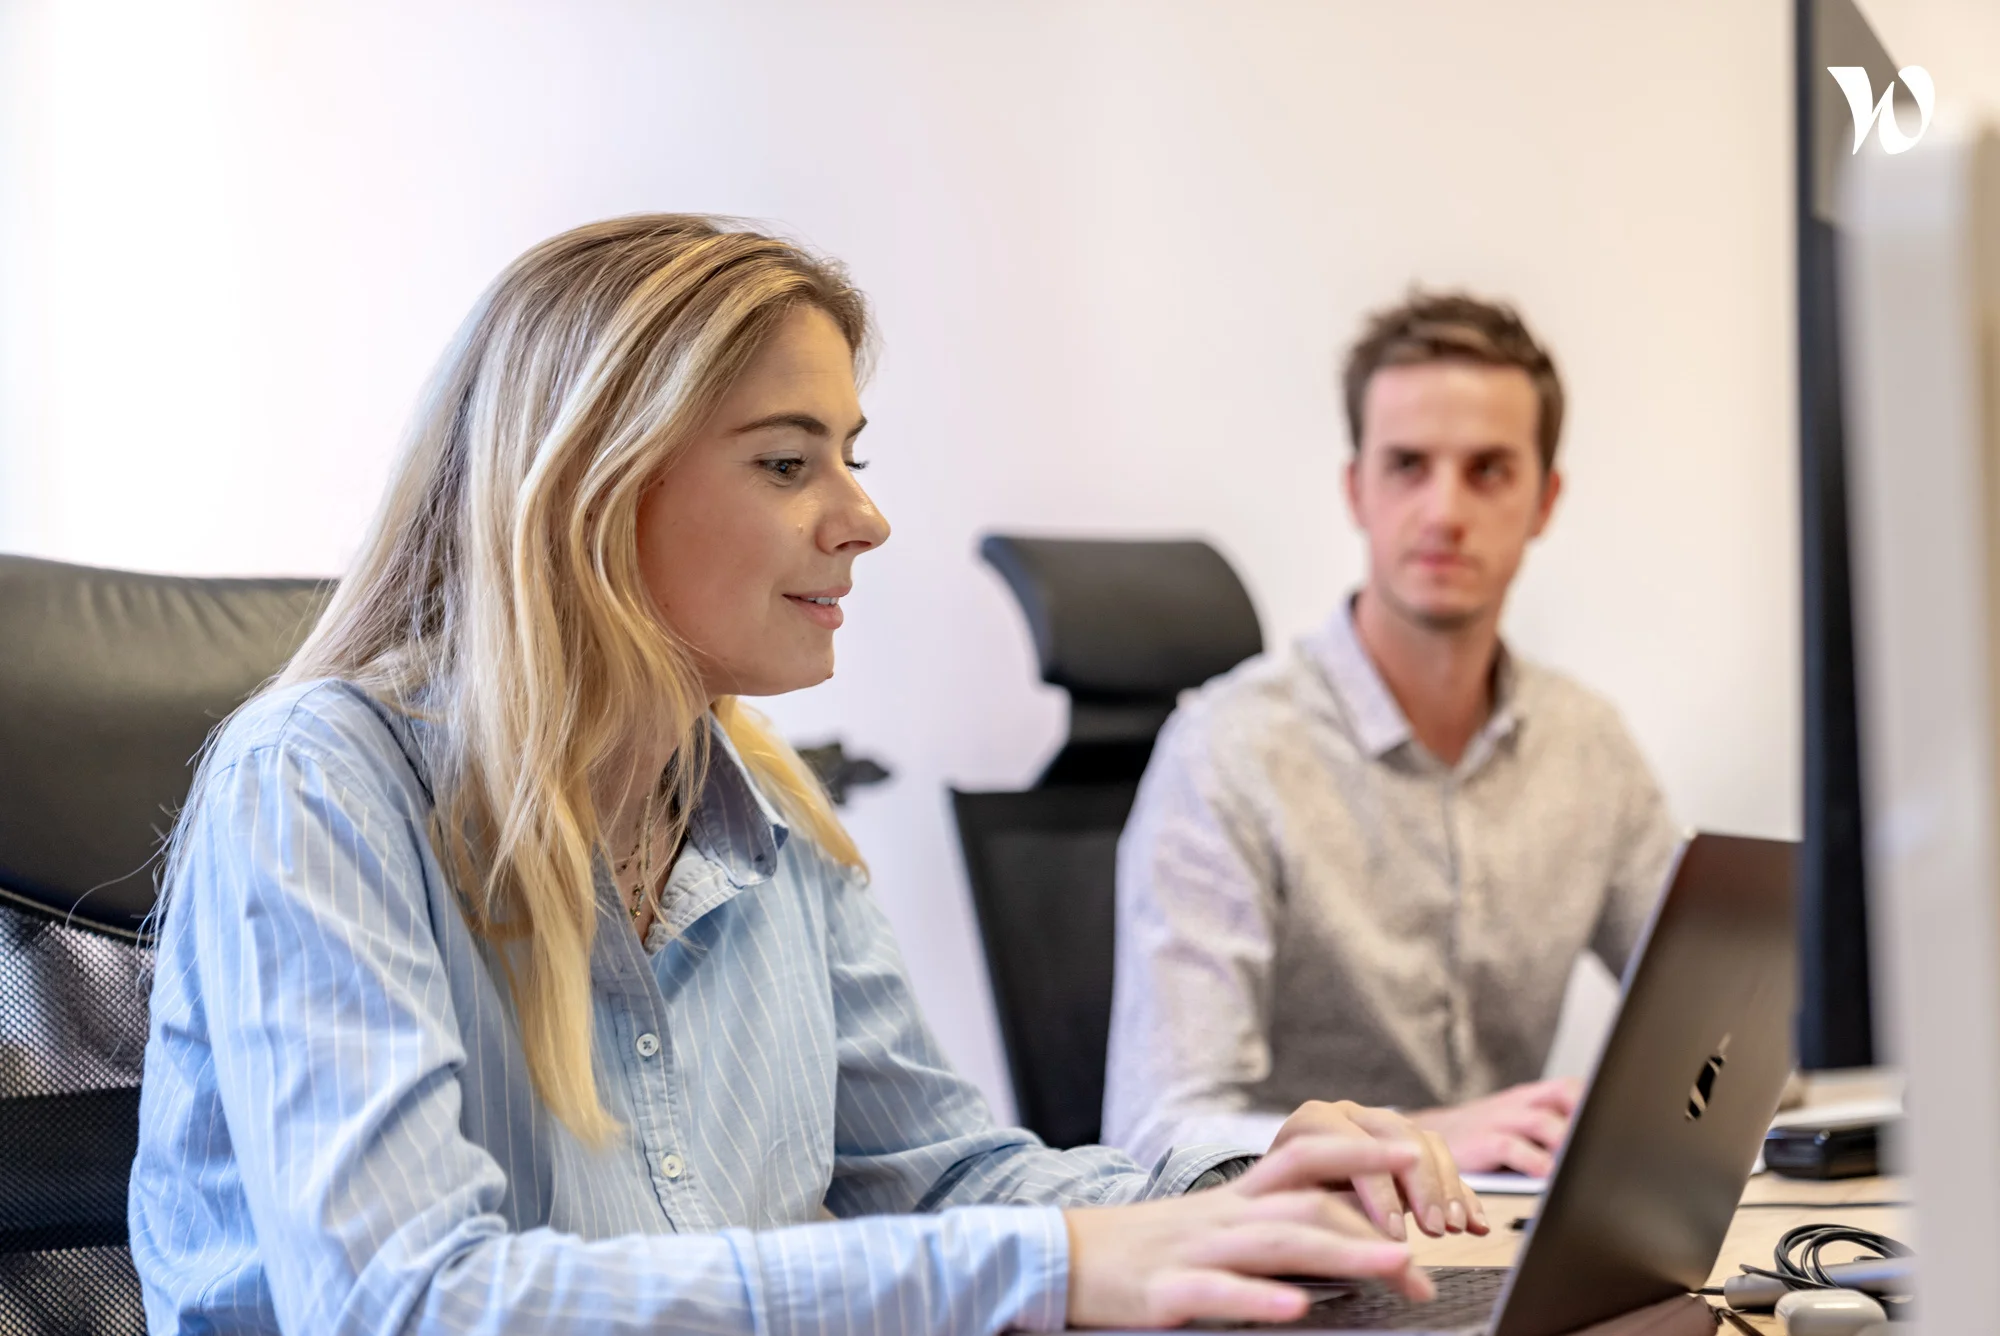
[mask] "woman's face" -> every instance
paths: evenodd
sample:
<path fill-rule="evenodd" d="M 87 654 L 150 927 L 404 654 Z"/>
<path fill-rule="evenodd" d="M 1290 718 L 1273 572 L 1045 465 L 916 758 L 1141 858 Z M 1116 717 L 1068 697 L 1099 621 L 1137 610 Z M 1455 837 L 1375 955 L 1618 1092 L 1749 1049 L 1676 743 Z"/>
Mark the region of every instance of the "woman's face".
<path fill-rule="evenodd" d="M 853 560 L 888 539 L 889 526 L 858 483 L 853 441 L 864 425 L 853 377 L 853 353 L 833 319 L 815 306 L 794 310 L 750 363 L 700 434 L 650 487 L 639 505 L 637 544 L 642 575 L 663 619 L 694 651 L 708 696 L 779 694 L 820 683 L 834 670 L 833 635 L 844 617 L 838 600 L 850 591 Z"/>

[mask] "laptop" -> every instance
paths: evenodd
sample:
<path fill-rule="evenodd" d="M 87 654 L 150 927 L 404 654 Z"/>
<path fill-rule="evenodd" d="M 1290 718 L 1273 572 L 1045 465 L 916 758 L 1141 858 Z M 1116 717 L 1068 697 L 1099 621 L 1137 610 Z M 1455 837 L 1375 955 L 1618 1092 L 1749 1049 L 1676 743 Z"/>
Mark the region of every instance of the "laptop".
<path fill-rule="evenodd" d="M 1627 969 L 1620 1008 L 1514 1268 L 1433 1268 L 1439 1298 L 1418 1306 L 1377 1285 L 1360 1283 L 1320 1302 L 1289 1328 L 1344 1331 L 1404 1331 L 1501 1336 L 1560 1336 L 1660 1305 L 1656 1321 L 1632 1319 L 1631 1330 L 1713 1329 L 1706 1305 L 1688 1295 L 1708 1282 L 1792 1067 L 1796 964 L 1793 843 L 1702 833 L 1684 844 L 1659 905 Z"/>

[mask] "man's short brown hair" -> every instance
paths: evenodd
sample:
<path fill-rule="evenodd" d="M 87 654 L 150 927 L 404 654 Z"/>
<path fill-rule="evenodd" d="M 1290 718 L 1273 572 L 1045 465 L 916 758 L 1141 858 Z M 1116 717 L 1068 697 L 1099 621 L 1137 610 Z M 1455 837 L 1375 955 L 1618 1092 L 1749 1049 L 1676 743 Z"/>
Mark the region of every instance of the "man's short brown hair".
<path fill-rule="evenodd" d="M 1461 360 L 1488 366 L 1520 368 L 1528 375 L 1538 397 L 1537 448 L 1545 476 L 1552 471 L 1564 413 L 1564 392 L 1552 357 L 1534 338 L 1517 312 L 1508 304 L 1485 301 L 1464 293 L 1427 293 L 1414 288 L 1402 304 L 1373 313 L 1347 357 L 1344 372 L 1345 405 L 1353 448 L 1358 455 L 1362 440 L 1364 399 L 1371 377 L 1382 368 Z"/>

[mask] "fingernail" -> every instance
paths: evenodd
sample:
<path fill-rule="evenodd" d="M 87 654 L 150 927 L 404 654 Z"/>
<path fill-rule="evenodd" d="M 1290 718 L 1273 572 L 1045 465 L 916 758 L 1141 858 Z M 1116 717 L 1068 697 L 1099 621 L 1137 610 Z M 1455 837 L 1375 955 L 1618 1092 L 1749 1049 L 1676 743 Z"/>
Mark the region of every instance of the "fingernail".
<path fill-rule="evenodd" d="M 1434 1204 L 1426 1210 L 1424 1219 L 1427 1230 L 1433 1235 L 1442 1235 L 1445 1231 L 1444 1214 L 1440 1207 Z"/>
<path fill-rule="evenodd" d="M 1447 1206 L 1447 1221 L 1449 1229 L 1453 1232 L 1461 1232 L 1466 1228 L 1467 1218 L 1465 1208 L 1461 1202 L 1454 1200 Z"/>
<path fill-rule="evenodd" d="M 1474 1198 L 1471 1207 L 1472 1213 L 1478 1224 L 1483 1228 L 1489 1228 L 1488 1218 L 1483 1208 L 1483 1204 L 1478 1198 Z"/>
<path fill-rule="evenodd" d="M 1386 1231 L 1391 1238 L 1399 1242 L 1406 1241 L 1407 1233 L 1403 1213 L 1399 1211 L 1390 1211 L 1386 1219 Z"/>

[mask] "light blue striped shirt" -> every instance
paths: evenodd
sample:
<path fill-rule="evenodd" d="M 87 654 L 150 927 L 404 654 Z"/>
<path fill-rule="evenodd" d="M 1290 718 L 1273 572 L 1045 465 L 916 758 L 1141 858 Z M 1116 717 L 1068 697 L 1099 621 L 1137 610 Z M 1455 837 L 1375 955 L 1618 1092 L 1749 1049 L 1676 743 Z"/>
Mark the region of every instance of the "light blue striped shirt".
<path fill-rule="evenodd" d="M 322 682 L 266 694 L 227 726 L 203 778 L 161 927 L 130 1209 L 132 1246 L 152 1331 L 675 1330 L 770 1335 L 1059 1328 L 1065 1318 L 1069 1253 L 1059 1208 L 1179 1193 L 1231 1151 L 1194 1149 L 1167 1156 L 1151 1174 L 1110 1149 L 1051 1151 L 1026 1132 L 995 1127 L 976 1089 L 952 1072 L 920 1017 L 887 925 L 859 877 L 787 830 L 722 737 L 649 955 L 601 874 L 591 972 L 599 1090 L 628 1135 L 599 1152 L 578 1143 L 533 1096 L 511 1006 L 489 947 L 469 931 L 426 835 L 432 808 L 416 726 L 343 683 Z"/>

